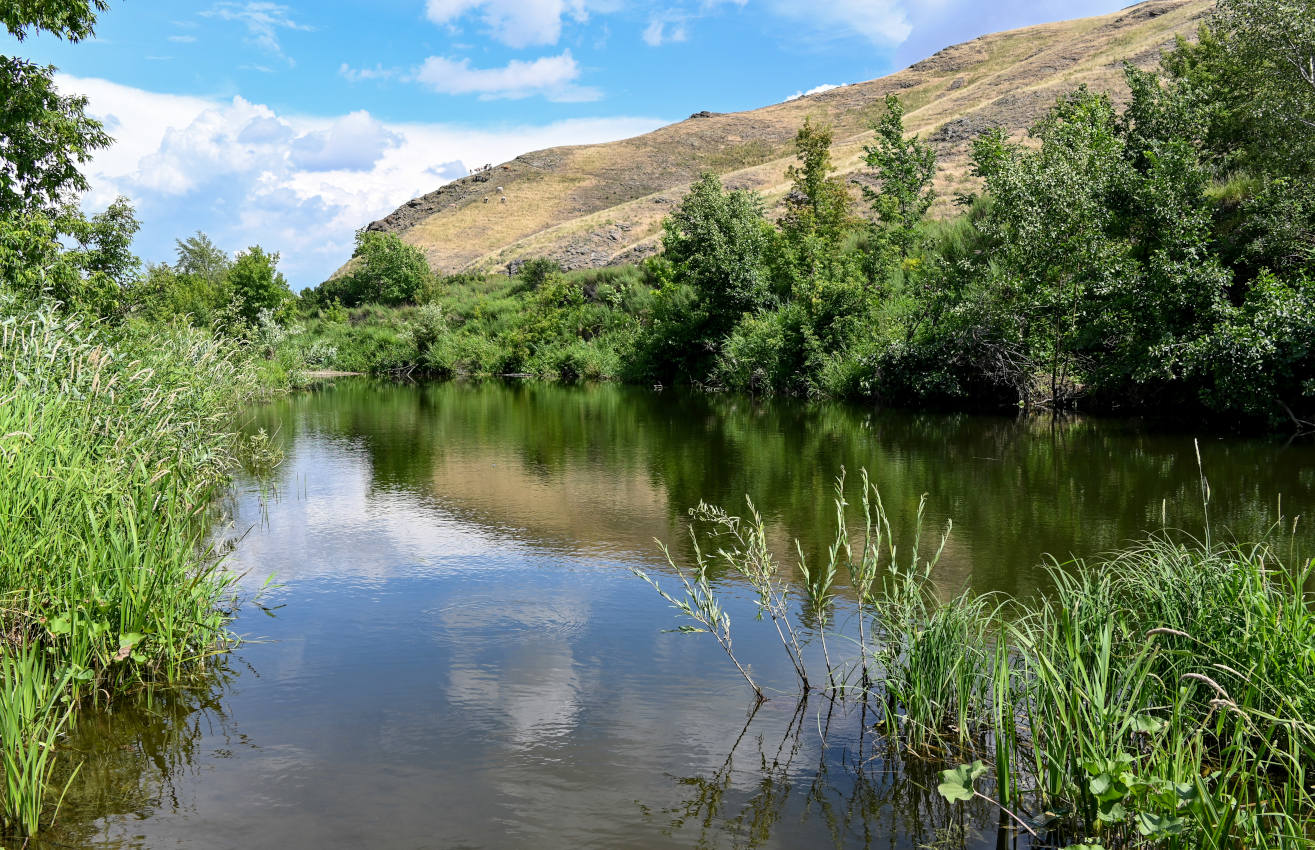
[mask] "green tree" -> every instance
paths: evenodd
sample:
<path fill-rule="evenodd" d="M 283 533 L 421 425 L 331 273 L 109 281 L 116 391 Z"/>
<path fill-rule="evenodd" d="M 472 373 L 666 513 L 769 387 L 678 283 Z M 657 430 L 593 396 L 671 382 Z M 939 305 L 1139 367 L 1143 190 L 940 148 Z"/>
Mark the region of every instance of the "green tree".
<path fill-rule="evenodd" d="M 139 263 L 129 249 L 138 225 L 129 203 L 118 198 L 104 213 L 88 218 L 78 209 L 75 198 L 89 187 L 81 169 L 95 151 L 111 143 L 101 124 L 86 114 L 86 98 L 61 95 L 54 83 L 54 68 L 0 55 L 0 265 L 1 279 L 13 290 L 32 297 L 52 297 L 75 309 L 86 309 L 106 317 L 123 309 L 125 290 L 135 278 Z M 0 8 L 0 17 L 9 33 L 20 41 L 33 32 L 44 32 L 75 42 L 91 35 L 96 13 L 108 7 L 99 0 L 13 0 Z"/>
<path fill-rule="evenodd" d="M 890 246 L 901 260 L 906 260 L 914 254 L 917 245 L 919 228 L 935 197 L 932 185 L 936 169 L 935 150 L 915 136 L 906 139 L 903 123 L 904 107 L 896 94 L 886 96 L 886 114 L 873 128 L 876 134 L 874 143 L 864 147 L 865 160 L 878 184 L 877 190 L 864 186 L 864 194 L 877 218 L 878 245 Z"/>
<path fill-rule="evenodd" d="M 42 67 L 20 59 L 0 57 L 0 174 L 0 216 L 7 216 L 19 210 L 39 211 L 55 216 L 71 195 L 85 191 L 89 187 L 80 170 L 95 150 L 106 147 L 111 141 L 100 123 L 85 114 L 86 98 L 62 96 L 55 87 L 52 67 Z"/>
<path fill-rule="evenodd" d="M 755 193 L 743 190 L 725 191 L 719 179 L 714 174 L 704 174 L 692 187 L 680 205 L 664 223 L 663 245 L 665 256 L 673 264 L 675 280 L 693 287 L 708 316 L 708 336 L 719 338 L 744 313 L 762 309 L 773 302 L 766 273 L 765 258 L 770 239 L 762 199 Z"/>
<path fill-rule="evenodd" d="M 170 321 L 181 316 L 189 317 L 193 323 L 203 327 L 210 326 L 233 299 L 227 284 L 227 275 L 233 261 L 203 233 L 197 232 L 194 236 L 175 241 L 177 262 L 173 266 L 163 263 L 149 265 L 144 276 L 135 287 L 135 308 L 143 314 L 158 321 Z"/>
<path fill-rule="evenodd" d="M 1311 170 L 1310 155 L 1315 152 L 1315 4 L 1309 0 L 1220 0 L 1212 23 L 1235 72 L 1239 75 L 1250 96 L 1240 103 L 1264 129 L 1268 138 L 1277 144 L 1273 152 L 1284 159 L 1299 158 L 1302 170 Z"/>
<path fill-rule="evenodd" d="M 355 267 L 350 273 L 351 278 L 347 286 L 351 303 L 379 303 L 393 305 L 415 302 L 432 288 L 434 277 L 421 249 L 403 242 L 396 234 L 362 229 L 356 233 Z"/>
<path fill-rule="evenodd" d="M 254 325 L 263 310 L 277 310 L 293 297 L 284 276 L 276 270 L 280 254 L 266 252 L 258 245 L 239 253 L 227 275 L 227 283 L 238 306 L 238 312 L 247 322 Z"/>
<path fill-rule="evenodd" d="M 799 268 L 809 275 L 819 262 L 830 256 L 847 232 L 851 223 L 850 198 L 843 181 L 835 176 L 831 153 L 833 130 L 828 125 L 815 126 L 809 116 L 797 132 L 795 142 L 797 163 L 788 167 L 786 174 L 793 184 L 785 199 L 785 212 L 780 222 L 783 233 L 792 249 Z"/>
<path fill-rule="evenodd" d="M 198 231 L 194 236 L 175 240 L 177 261 L 174 267 L 179 274 L 198 278 L 212 283 L 216 283 L 223 280 L 232 264 L 232 260 L 227 253 L 214 244 L 205 233 Z"/>
<path fill-rule="evenodd" d="M 46 32 L 75 43 L 92 35 L 97 13 L 108 10 L 108 0 L 7 0 L 0 8 L 0 20 L 12 36 L 21 42 L 28 34 Z"/>
<path fill-rule="evenodd" d="M 1050 114 L 1031 131 L 1042 142 L 1039 151 L 1008 142 L 1001 130 L 986 134 L 973 145 L 974 172 L 984 179 L 992 204 L 980 226 L 992 240 L 992 261 L 1001 277 L 998 290 L 1012 302 L 1019 321 L 1018 334 L 1027 355 L 1018 367 L 1029 370 L 1029 360 L 1045 364 L 1050 400 L 1058 402 L 1069 390 L 1079 338 L 1089 326 L 1090 293 L 1111 288 L 1131 270 L 1124 243 L 1107 238 L 1116 214 L 1108 200 L 1128 181 L 1128 166 L 1113 107 L 1106 96 L 1091 93 L 1084 88 L 1060 99 Z"/>

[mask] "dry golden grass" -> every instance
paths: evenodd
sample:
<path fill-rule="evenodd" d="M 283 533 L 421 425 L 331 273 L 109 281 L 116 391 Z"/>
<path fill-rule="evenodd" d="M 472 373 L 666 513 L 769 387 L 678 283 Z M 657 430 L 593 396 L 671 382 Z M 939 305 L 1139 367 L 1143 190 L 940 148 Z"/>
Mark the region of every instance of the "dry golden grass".
<path fill-rule="evenodd" d="M 872 139 L 871 125 L 883 112 L 886 93 L 897 92 L 906 104 L 906 128 L 934 142 L 941 166 L 935 215 L 949 212 L 953 195 L 973 188 L 967 169 L 969 139 L 984 127 L 998 125 L 1020 138 L 1060 94 L 1082 84 L 1124 97 L 1122 62 L 1151 68 L 1176 35 L 1191 35 L 1212 5 L 1208 0 L 1151 0 L 1110 15 L 1043 25 L 990 35 L 947 48 L 897 74 L 750 111 L 689 119 L 639 137 L 601 145 L 562 147 L 526 154 L 500 166 L 491 175 L 471 175 L 408 204 L 375 226 L 399 232 L 406 241 L 422 247 L 434 269 L 447 273 L 471 269 L 496 270 L 517 259 L 546 255 L 571 268 L 600 265 L 640 254 L 656 244 L 662 219 L 702 171 L 719 172 L 728 186 L 756 189 L 773 205 L 784 195 L 795 131 L 808 115 L 834 126 L 836 141 L 832 154 L 842 175 L 861 173 L 863 148 Z"/>

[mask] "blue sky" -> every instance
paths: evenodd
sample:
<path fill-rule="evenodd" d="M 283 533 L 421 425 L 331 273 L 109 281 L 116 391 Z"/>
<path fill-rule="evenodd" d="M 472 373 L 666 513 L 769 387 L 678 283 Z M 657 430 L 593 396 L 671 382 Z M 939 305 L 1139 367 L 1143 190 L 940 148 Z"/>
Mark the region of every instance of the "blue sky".
<path fill-rule="evenodd" d="M 700 110 L 731 111 L 767 105 L 816 87 L 862 81 L 890 73 L 951 43 L 1016 26 L 1113 11 L 1123 3 L 1092 0 L 982 3 L 968 0 L 322 0 L 318 2 L 121 0 L 100 18 L 96 38 L 73 46 L 41 36 L 18 43 L 0 36 L 0 52 L 57 65 L 62 89 L 87 94 L 91 112 L 104 119 L 117 141 L 87 169 L 94 187 L 84 203 L 94 210 L 121 193 L 134 201 L 143 224 L 136 251 L 148 261 L 170 260 L 174 239 L 202 229 L 231 252 L 256 243 L 282 254 L 282 266 L 295 288 L 317 284 L 350 254 L 353 230 L 476 166 L 551 145 L 605 141 L 642 133 Z"/>

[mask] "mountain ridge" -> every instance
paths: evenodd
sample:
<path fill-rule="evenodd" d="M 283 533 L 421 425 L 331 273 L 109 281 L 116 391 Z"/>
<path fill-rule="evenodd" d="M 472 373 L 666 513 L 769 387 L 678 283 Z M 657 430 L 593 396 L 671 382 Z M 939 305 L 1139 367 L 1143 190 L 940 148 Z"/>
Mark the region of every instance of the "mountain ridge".
<path fill-rule="evenodd" d="M 512 270 L 524 259 L 547 256 L 569 270 L 633 261 L 656 251 L 663 219 L 701 172 L 714 171 L 729 187 L 759 190 L 772 208 L 782 199 L 788 186 L 785 169 L 794 159 L 793 136 L 807 115 L 833 125 L 833 156 L 838 172 L 857 187 L 864 181 L 863 145 L 872 139 L 871 125 L 883 112 L 886 93 L 898 93 L 906 105 L 905 128 L 927 139 L 938 152 L 938 202 L 933 215 L 949 212 L 953 194 L 975 187 L 967 168 L 970 142 L 983 130 L 997 125 L 1018 138 L 1065 92 L 1083 84 L 1124 97 L 1123 62 L 1150 69 L 1177 36 L 1192 34 L 1214 4 L 1208 0 L 1149 0 L 1108 15 L 1043 24 L 981 36 L 946 48 L 893 74 L 750 110 L 729 113 L 697 112 L 687 119 L 632 138 L 609 143 L 558 147 L 531 152 L 449 183 L 411 200 L 367 228 L 399 234 L 403 240 L 421 248 L 436 273 Z"/>

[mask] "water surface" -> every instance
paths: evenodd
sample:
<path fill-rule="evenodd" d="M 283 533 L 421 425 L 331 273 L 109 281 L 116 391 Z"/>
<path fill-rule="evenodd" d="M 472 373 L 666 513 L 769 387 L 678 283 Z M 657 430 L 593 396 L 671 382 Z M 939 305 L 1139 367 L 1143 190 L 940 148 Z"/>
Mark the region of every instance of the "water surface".
<path fill-rule="evenodd" d="M 280 585 L 244 607 L 235 628 L 249 641 L 199 686 L 84 715 L 75 743 L 85 763 L 48 845 L 163 848 L 857 847 L 996 846 L 996 813 L 947 809 L 934 792 L 936 764 L 905 764 L 864 731 L 872 719 L 861 707 L 795 702 L 791 668 L 740 588 L 727 580 L 737 647 L 761 680 L 782 693 L 758 708 L 735 671 L 708 636 L 672 634 L 673 613 L 630 568 L 667 575 L 655 538 L 687 558 L 686 511 L 703 499 L 739 510 L 749 494 L 773 526 L 773 542 L 784 556 L 793 537 L 813 557 L 831 540 L 833 479 L 841 469 L 870 471 L 904 534 L 924 492 L 929 536 L 953 517 L 955 526 L 934 577 L 947 594 L 965 586 L 1026 596 L 1046 591 L 1042 554 L 1094 556 L 1163 523 L 1200 530 L 1206 515 L 1192 434 L 1152 432 L 1129 423 L 881 413 L 864 408 L 600 387 L 447 383 L 405 387 L 352 379 L 260 409 L 251 424 L 276 434 L 288 457 L 272 479 L 239 479 L 222 535 L 238 540 L 230 562 L 251 594 L 273 573 Z M 1308 511 L 1315 493 L 1315 450 L 1309 445 L 1212 437 L 1199 444 L 1211 486 L 1210 523 L 1249 534 L 1275 520 Z"/>

